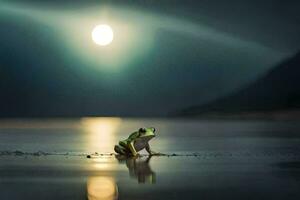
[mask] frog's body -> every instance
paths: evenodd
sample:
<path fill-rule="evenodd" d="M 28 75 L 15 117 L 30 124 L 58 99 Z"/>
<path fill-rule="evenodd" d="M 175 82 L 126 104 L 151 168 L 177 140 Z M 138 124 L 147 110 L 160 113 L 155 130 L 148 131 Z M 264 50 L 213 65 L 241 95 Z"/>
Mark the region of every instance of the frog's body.
<path fill-rule="evenodd" d="M 150 146 L 148 142 L 153 138 L 155 137 L 155 128 L 140 128 L 138 131 L 134 132 L 126 139 L 119 142 L 119 145 L 115 145 L 115 147 L 114 149 L 116 153 L 123 155 L 131 155 L 135 156 L 139 154 L 136 152 L 138 152 L 144 149 L 151 155 L 155 153 L 152 150 L 151 152 Z"/>

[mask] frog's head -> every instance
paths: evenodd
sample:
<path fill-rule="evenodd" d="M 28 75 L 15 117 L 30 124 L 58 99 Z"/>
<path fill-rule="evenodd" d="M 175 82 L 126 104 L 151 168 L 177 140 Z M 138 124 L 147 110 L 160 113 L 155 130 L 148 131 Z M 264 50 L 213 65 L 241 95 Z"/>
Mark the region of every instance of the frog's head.
<path fill-rule="evenodd" d="M 151 139 L 156 136 L 155 133 L 155 128 L 153 127 L 149 127 L 151 128 L 140 128 L 138 132 L 139 132 L 139 138 L 144 138 Z"/>

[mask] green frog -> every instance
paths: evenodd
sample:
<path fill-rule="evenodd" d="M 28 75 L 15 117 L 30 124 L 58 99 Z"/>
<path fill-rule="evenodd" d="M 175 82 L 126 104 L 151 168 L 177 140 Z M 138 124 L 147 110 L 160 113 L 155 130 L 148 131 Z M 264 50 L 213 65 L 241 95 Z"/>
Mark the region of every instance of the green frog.
<path fill-rule="evenodd" d="M 149 143 L 150 140 L 156 136 L 155 133 L 155 128 L 151 127 L 149 128 L 141 128 L 137 131 L 130 134 L 128 138 L 119 142 L 119 145 L 115 145 L 114 149 L 117 154 L 128 156 L 139 156 L 138 152 L 144 149 L 151 155 L 157 155 L 159 154 L 151 150 Z"/>

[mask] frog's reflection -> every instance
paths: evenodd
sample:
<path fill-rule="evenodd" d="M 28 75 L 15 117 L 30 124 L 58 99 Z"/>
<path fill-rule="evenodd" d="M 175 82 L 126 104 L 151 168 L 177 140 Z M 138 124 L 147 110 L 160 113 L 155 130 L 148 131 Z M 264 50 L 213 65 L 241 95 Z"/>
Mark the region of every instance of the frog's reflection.
<path fill-rule="evenodd" d="M 153 172 L 149 164 L 151 157 L 152 156 L 142 157 L 138 157 L 140 158 L 134 157 L 128 157 L 116 155 L 116 157 L 120 163 L 126 163 L 127 169 L 128 167 L 130 177 L 131 177 L 138 180 L 138 183 L 148 183 L 155 184 L 156 180 L 156 175 L 154 171 Z"/>
<path fill-rule="evenodd" d="M 102 176 L 97 176 L 95 177 L 89 177 L 87 181 L 87 199 L 90 200 L 117 200 L 118 198 L 118 189 L 114 179 L 110 177 Z"/>

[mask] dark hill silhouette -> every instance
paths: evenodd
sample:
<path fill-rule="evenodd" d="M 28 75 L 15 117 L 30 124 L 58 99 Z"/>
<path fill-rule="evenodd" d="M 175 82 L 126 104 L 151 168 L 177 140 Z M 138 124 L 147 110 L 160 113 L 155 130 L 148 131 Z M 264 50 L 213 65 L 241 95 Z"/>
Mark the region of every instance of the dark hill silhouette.
<path fill-rule="evenodd" d="M 263 76 L 253 83 L 246 87 L 228 96 L 224 97 L 203 105 L 193 106 L 183 110 L 178 114 L 186 116 L 203 115 L 209 113 L 228 113 L 251 112 L 262 112 L 280 110 L 290 110 L 300 108 L 300 51 L 296 55 L 286 60 L 273 68 Z"/>

